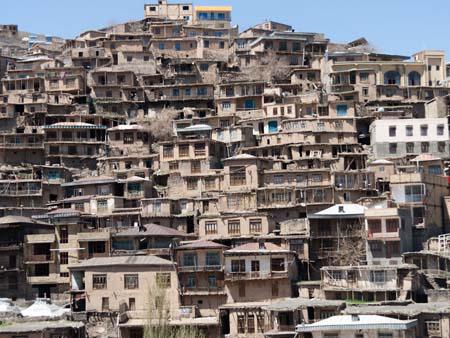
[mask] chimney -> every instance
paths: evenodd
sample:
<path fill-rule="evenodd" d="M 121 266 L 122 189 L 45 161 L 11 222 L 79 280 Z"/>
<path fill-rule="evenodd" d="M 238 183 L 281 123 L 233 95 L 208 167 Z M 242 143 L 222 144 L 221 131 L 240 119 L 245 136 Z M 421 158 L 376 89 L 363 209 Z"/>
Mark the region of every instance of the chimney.
<path fill-rule="evenodd" d="M 339 205 L 338 208 L 338 212 L 340 213 L 344 213 L 344 206 L 343 205 Z"/>
<path fill-rule="evenodd" d="M 264 250 L 265 248 L 265 243 L 263 239 L 259 239 L 258 241 L 259 247 L 260 250 Z"/>
<path fill-rule="evenodd" d="M 358 321 L 360 320 L 359 315 L 355 314 L 352 314 L 351 316 L 351 320 L 354 322 Z"/>

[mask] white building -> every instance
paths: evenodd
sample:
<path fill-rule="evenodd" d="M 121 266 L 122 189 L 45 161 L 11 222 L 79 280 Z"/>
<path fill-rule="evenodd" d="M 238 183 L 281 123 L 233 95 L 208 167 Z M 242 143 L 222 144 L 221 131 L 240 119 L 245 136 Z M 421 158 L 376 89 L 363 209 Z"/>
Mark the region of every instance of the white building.
<path fill-rule="evenodd" d="M 400 320 L 382 316 L 374 315 L 340 315 L 333 316 L 311 324 L 299 324 L 296 329 L 299 338 L 307 337 L 320 338 L 411 338 L 416 337 L 415 332 L 415 328 L 417 325 L 417 320 Z"/>
<path fill-rule="evenodd" d="M 423 153 L 428 153 L 438 157 L 449 158 L 449 126 L 446 118 L 430 118 L 428 119 L 394 119 L 376 120 L 370 125 L 371 143 L 376 158 L 400 158 L 408 155 L 413 156 Z"/>

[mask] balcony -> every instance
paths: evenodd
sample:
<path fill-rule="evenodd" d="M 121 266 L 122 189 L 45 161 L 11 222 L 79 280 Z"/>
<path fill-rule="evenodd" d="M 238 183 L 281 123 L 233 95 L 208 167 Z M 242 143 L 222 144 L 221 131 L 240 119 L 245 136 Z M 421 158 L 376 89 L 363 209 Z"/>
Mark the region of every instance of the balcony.
<path fill-rule="evenodd" d="M 204 266 L 179 266 L 178 269 L 179 272 L 200 272 L 207 271 L 205 272 L 214 271 L 221 271 L 223 270 L 223 266 L 221 265 L 208 265 Z"/>
<path fill-rule="evenodd" d="M 331 90 L 334 93 L 338 93 L 351 92 L 355 91 L 355 89 L 353 85 L 347 84 L 335 84 L 337 85 L 332 85 Z"/>
<path fill-rule="evenodd" d="M 275 279 L 282 278 L 288 278 L 288 272 L 286 271 L 278 271 L 266 272 L 254 271 L 252 272 L 226 272 L 225 276 L 225 280 L 229 281 L 250 280 Z"/>
<path fill-rule="evenodd" d="M 205 286 L 207 287 L 199 286 L 188 286 L 182 285 L 181 287 L 181 291 L 183 295 L 187 295 L 206 294 L 225 294 L 224 286 L 222 285 L 213 287 Z"/>
<path fill-rule="evenodd" d="M 26 264 L 33 264 L 50 263 L 54 262 L 55 258 L 53 254 L 51 253 L 47 253 L 49 254 L 41 254 L 37 255 L 33 254 L 26 258 Z"/>
<path fill-rule="evenodd" d="M 7 142 L 3 142 L 5 143 L 0 143 L 0 148 L 9 149 L 29 148 L 30 149 L 44 149 L 43 143 L 27 143 L 29 142 L 23 143 L 19 143 Z"/>

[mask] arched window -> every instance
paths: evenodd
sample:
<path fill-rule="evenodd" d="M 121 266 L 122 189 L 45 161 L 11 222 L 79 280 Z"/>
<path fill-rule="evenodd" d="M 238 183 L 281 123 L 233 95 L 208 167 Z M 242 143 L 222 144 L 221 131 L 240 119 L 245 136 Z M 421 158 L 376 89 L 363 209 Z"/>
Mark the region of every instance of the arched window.
<path fill-rule="evenodd" d="M 415 71 L 411 71 L 408 75 L 408 85 L 411 86 L 418 86 L 420 85 L 421 77 L 419 73 Z"/>
<path fill-rule="evenodd" d="M 395 71 L 389 71 L 384 74 L 384 84 L 387 84 L 400 85 L 400 76 L 399 72 Z"/>

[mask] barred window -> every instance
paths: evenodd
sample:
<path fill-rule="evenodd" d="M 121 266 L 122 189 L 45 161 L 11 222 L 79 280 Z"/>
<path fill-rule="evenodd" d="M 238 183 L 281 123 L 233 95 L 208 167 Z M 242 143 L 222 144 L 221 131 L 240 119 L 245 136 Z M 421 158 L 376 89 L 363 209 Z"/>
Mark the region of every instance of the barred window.
<path fill-rule="evenodd" d="M 230 167 L 230 185 L 232 186 L 236 186 L 245 185 L 246 181 L 246 174 L 245 167 L 243 166 L 234 166 Z"/>
<path fill-rule="evenodd" d="M 251 219 L 249 223 L 250 233 L 254 234 L 257 233 L 261 233 L 262 231 L 262 223 L 261 219 Z"/>
<path fill-rule="evenodd" d="M 163 148 L 163 157 L 167 158 L 172 157 L 173 157 L 173 146 L 171 145 L 164 145 Z"/>
<path fill-rule="evenodd" d="M 208 235 L 217 234 L 217 222 L 215 221 L 208 221 L 206 222 L 205 223 L 205 234 Z"/>
<path fill-rule="evenodd" d="M 240 221 L 238 220 L 231 220 L 229 221 L 228 222 L 228 233 L 231 234 L 240 234 Z"/>
<path fill-rule="evenodd" d="M 124 278 L 124 288 L 127 289 L 137 289 L 139 286 L 139 278 L 137 274 L 132 274 L 130 275 L 125 275 Z"/>
<path fill-rule="evenodd" d="M 158 287 L 165 288 L 169 288 L 171 284 L 171 277 L 170 273 L 157 273 L 156 276 L 156 282 L 158 286 Z"/>
<path fill-rule="evenodd" d="M 189 144 L 180 144 L 179 147 L 179 156 L 182 157 L 188 157 L 189 155 Z"/>
<path fill-rule="evenodd" d="M 93 289 L 106 289 L 107 287 L 107 275 L 105 274 L 94 274 L 93 277 Z"/>
<path fill-rule="evenodd" d="M 193 178 L 189 178 L 188 180 L 187 178 L 187 189 L 190 190 L 196 190 L 198 185 L 198 180 Z"/>

